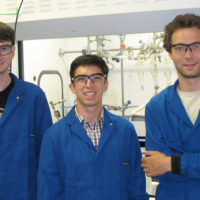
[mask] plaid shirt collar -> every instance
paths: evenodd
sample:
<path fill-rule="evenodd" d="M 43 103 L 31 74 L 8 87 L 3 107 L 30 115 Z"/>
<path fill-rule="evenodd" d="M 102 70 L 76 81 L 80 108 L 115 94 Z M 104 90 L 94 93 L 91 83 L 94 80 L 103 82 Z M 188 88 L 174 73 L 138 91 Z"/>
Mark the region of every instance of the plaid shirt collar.
<path fill-rule="evenodd" d="M 76 116 L 82 124 L 89 123 L 90 124 L 94 124 L 99 121 L 103 123 L 104 119 L 104 109 L 102 108 L 100 115 L 98 119 L 95 123 L 91 123 L 84 119 L 78 111 L 76 105 L 75 108 L 75 114 Z"/>
<path fill-rule="evenodd" d="M 99 117 L 97 121 L 93 123 L 91 123 L 87 121 L 81 116 L 76 107 L 75 108 L 75 114 L 76 116 L 82 124 L 84 129 L 91 140 L 95 147 L 96 148 L 98 147 L 99 139 L 100 141 L 101 130 L 103 126 L 104 116 L 104 109 L 102 109 L 102 110 Z"/>

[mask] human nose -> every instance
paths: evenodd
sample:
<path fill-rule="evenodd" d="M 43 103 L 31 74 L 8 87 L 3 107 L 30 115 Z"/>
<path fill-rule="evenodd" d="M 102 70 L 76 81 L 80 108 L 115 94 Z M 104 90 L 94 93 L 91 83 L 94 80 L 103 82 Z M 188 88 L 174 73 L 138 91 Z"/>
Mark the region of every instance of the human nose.
<path fill-rule="evenodd" d="M 91 86 L 94 82 L 92 78 L 93 77 L 88 77 L 88 78 L 85 83 L 87 87 L 88 86 Z"/>
<path fill-rule="evenodd" d="M 190 58 L 191 57 L 193 53 L 191 47 L 187 47 L 185 51 L 184 57 L 187 57 L 185 58 L 189 57 Z"/>

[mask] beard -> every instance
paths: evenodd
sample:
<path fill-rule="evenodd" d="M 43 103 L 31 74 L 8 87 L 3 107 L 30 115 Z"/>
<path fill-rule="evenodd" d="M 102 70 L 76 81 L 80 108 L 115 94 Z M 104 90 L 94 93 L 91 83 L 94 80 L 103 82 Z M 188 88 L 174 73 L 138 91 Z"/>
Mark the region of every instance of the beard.
<path fill-rule="evenodd" d="M 179 67 L 176 67 L 177 72 L 183 77 L 186 78 L 190 78 L 188 79 L 192 78 L 190 79 L 200 77 L 200 68 L 199 70 L 192 73 L 185 72 L 184 69 L 180 69 Z"/>

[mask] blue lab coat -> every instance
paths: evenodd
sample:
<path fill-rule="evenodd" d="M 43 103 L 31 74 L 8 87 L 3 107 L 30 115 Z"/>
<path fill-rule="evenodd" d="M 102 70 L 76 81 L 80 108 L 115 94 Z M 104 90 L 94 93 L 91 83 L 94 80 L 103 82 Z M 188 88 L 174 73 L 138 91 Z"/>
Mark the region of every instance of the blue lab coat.
<path fill-rule="evenodd" d="M 73 108 L 66 117 L 61 120 L 49 129 L 45 134 L 41 149 L 38 180 L 38 200 L 124 200 L 147 200 L 148 197 L 145 191 L 145 177 L 140 165 L 141 155 L 139 144 L 134 127 L 131 123 L 126 120 L 112 114 L 105 109 L 105 117 L 98 148 L 96 149 L 83 128 L 81 123 L 75 116 Z"/>
<path fill-rule="evenodd" d="M 9 74 L 14 80 L 14 85 L 8 97 L 2 117 L 0 119 L 0 200 L 36 200 L 36 182 L 37 174 L 38 156 L 42 137 L 44 132 L 52 123 L 49 107 L 44 92 L 40 88 L 33 84 L 18 80 L 16 76 Z"/>
<path fill-rule="evenodd" d="M 188 116 L 186 112 L 179 96 L 176 89 L 177 87 L 178 81 L 176 81 L 175 84 L 169 87 L 161 92 L 157 95 L 153 97 L 147 105 L 145 114 L 146 122 L 146 146 L 147 150 L 153 150 L 162 152 L 168 156 L 175 155 L 181 155 L 181 175 L 176 174 L 168 173 L 159 177 L 160 183 L 157 188 L 156 197 L 157 200 L 195 200 L 200 199 L 200 128 L 200 114 L 198 117 L 195 124 L 193 125 Z"/>

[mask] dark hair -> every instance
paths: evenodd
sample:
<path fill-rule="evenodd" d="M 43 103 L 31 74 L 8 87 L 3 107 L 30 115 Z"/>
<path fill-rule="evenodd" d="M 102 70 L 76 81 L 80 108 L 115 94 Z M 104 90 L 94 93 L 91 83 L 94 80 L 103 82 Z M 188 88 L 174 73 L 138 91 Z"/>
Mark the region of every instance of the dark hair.
<path fill-rule="evenodd" d="M 93 65 L 97 66 L 98 67 L 102 70 L 103 74 L 106 75 L 106 80 L 107 78 L 107 74 L 108 76 L 109 69 L 105 61 L 100 57 L 96 55 L 83 55 L 81 56 L 80 56 L 76 58 L 75 59 L 71 64 L 70 71 L 70 78 L 72 79 L 74 77 L 76 69 L 80 66 Z"/>
<path fill-rule="evenodd" d="M 200 29 L 200 16 L 193 14 L 186 14 L 182 15 L 178 15 L 174 18 L 172 22 L 165 26 L 164 31 L 165 33 L 164 38 L 164 42 L 163 46 L 166 50 L 167 52 L 171 52 L 172 39 L 172 35 L 176 30 L 186 28 L 190 28 L 195 27 Z"/>
<path fill-rule="evenodd" d="M 11 41 L 12 46 L 14 46 L 15 42 L 15 32 L 11 27 L 6 24 L 2 22 L 0 22 L 0 40 L 1 42 L 6 41 Z"/>

